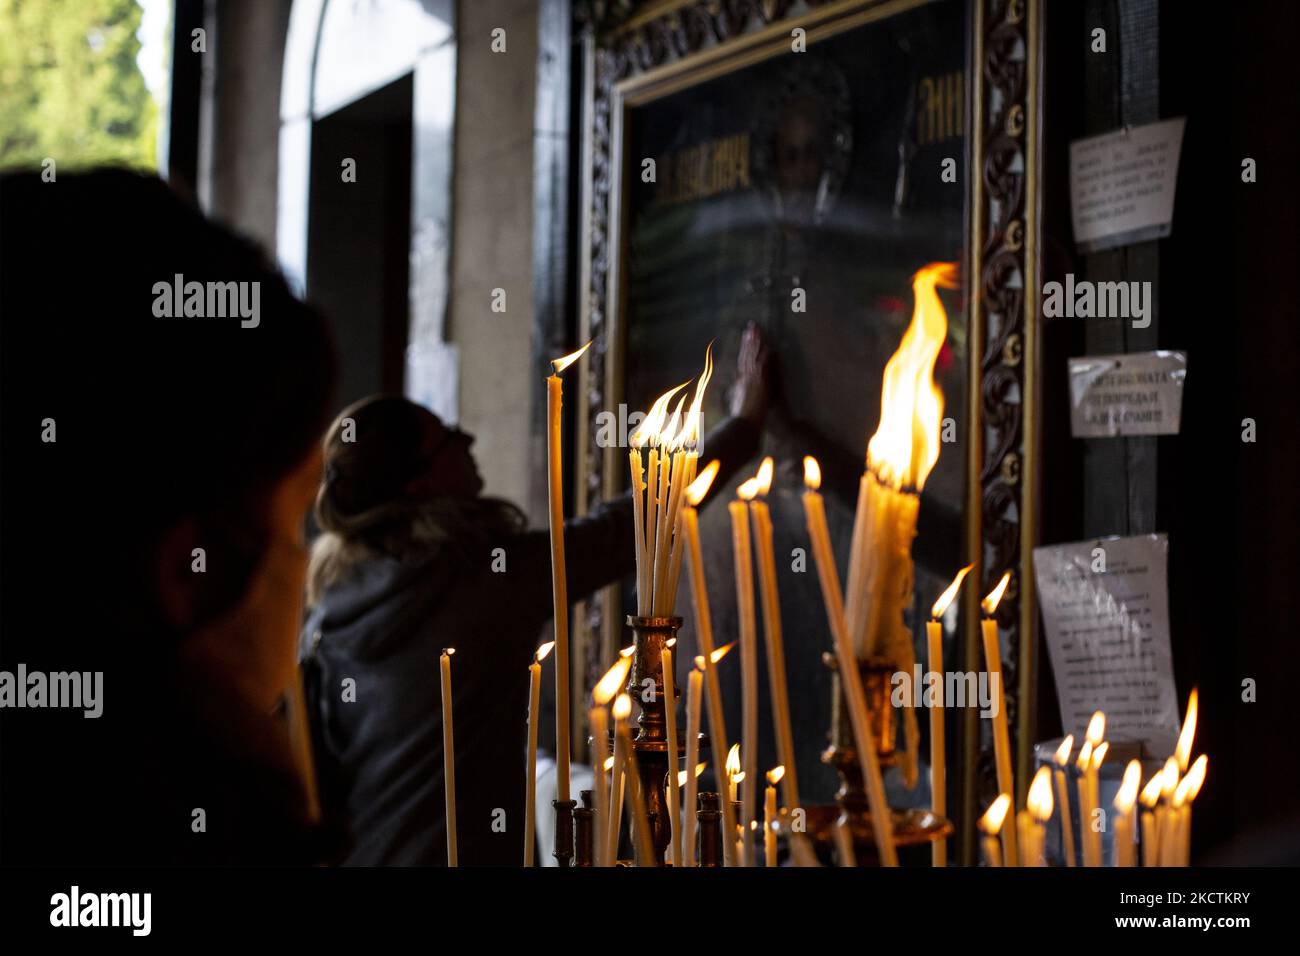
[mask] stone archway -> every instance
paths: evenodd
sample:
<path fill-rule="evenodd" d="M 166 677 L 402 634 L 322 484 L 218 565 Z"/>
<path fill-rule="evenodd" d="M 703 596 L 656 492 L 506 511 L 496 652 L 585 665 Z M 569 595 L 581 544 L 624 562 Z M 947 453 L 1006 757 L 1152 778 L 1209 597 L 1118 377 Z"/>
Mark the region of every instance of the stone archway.
<path fill-rule="evenodd" d="M 312 124 L 409 73 L 413 83 L 411 214 L 409 257 L 409 330 L 404 391 L 451 423 L 457 420 L 457 359 L 455 349 L 445 341 L 451 223 L 451 184 L 456 65 L 455 0 L 293 0 L 286 43 L 281 87 L 275 255 L 289 280 L 299 292 L 306 294 Z"/>

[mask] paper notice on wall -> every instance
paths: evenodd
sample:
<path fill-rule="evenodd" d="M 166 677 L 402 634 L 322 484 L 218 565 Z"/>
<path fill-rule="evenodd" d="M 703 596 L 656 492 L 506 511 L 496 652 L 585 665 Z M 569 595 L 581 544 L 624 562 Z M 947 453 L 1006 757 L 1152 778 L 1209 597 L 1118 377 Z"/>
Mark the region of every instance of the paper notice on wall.
<path fill-rule="evenodd" d="M 1100 437 L 1175 434 L 1180 430 L 1182 393 L 1187 371 L 1187 354 L 1175 351 L 1077 357 L 1068 360 L 1072 436 L 1077 437 Z"/>
<path fill-rule="evenodd" d="M 1070 176 L 1073 225 L 1076 244 L 1082 252 L 1092 252 L 1170 235 L 1176 180 L 1185 116 L 1073 141 L 1070 146 Z"/>
<path fill-rule="evenodd" d="M 1145 742 L 1156 754 L 1170 751 L 1179 729 L 1178 706 L 1173 674 L 1167 594 L 1167 536 L 1159 534 L 1039 547 L 1034 550 L 1035 575 L 1064 731 L 1081 737 L 1094 710 L 1106 712 L 1108 738 Z"/>

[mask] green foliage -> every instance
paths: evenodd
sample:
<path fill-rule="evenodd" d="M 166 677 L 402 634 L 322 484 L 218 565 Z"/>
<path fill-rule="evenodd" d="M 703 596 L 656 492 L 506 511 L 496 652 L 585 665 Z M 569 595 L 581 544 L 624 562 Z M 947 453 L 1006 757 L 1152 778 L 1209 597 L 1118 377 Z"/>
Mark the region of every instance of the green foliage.
<path fill-rule="evenodd" d="M 136 61 L 140 46 L 136 35 L 143 13 L 135 0 L 0 0 L 0 167 L 39 166 L 46 157 L 54 158 L 60 169 L 109 162 L 155 168 L 158 112 Z"/>

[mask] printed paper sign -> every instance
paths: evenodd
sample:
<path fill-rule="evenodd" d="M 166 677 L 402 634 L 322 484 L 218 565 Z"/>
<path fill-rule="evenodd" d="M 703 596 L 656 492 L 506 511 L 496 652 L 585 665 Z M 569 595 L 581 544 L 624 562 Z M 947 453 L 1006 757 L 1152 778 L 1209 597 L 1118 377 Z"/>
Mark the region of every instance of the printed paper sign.
<path fill-rule="evenodd" d="M 1179 723 L 1169 630 L 1167 582 L 1167 536 L 1159 534 L 1039 547 L 1034 550 L 1036 582 L 1065 733 L 1081 737 L 1094 710 L 1106 712 L 1108 738 L 1144 742 L 1156 753 L 1169 752 L 1177 735 Z"/>
<path fill-rule="evenodd" d="M 1073 226 L 1076 243 L 1082 252 L 1092 252 L 1170 235 L 1177 170 L 1186 117 L 1181 117 L 1074 141 L 1070 147 L 1070 174 Z"/>
<path fill-rule="evenodd" d="M 1072 436 L 1089 438 L 1137 435 L 1177 434 L 1180 428 L 1182 394 L 1187 368 L 1187 353 L 1171 351 L 1079 357 L 1068 360 Z"/>

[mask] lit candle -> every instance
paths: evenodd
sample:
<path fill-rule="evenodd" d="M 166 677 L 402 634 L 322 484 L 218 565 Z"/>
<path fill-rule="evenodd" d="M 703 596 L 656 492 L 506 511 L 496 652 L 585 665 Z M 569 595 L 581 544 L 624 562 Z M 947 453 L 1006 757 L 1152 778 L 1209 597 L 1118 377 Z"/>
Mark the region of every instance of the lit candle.
<path fill-rule="evenodd" d="M 1092 742 L 1085 739 L 1076 759 L 1076 784 L 1080 816 L 1080 837 L 1083 867 L 1091 867 L 1099 865 L 1093 858 L 1093 843 L 1088 833 L 1096 822 L 1092 813 L 1091 796 L 1089 784 L 1089 776 L 1093 747 Z"/>
<path fill-rule="evenodd" d="M 641 790 L 636 755 L 631 736 L 628 719 L 631 713 L 631 698 L 625 693 L 621 693 L 615 701 L 612 711 L 615 720 L 616 740 L 621 746 L 624 761 L 623 772 L 627 797 L 627 812 L 630 818 L 638 866 L 655 866 L 655 859 L 649 829 L 649 823 L 643 795 Z"/>
<path fill-rule="evenodd" d="M 706 762 L 698 762 L 693 769 L 680 771 L 678 775 L 678 786 L 685 787 L 687 800 L 684 818 L 684 862 L 678 865 L 693 867 L 697 865 L 695 841 L 696 801 L 699 777 L 707 766 Z"/>
<path fill-rule="evenodd" d="M 1045 841 L 1045 824 L 1051 817 L 1053 810 L 1051 768 L 1044 766 L 1039 768 L 1031 782 L 1027 795 L 1027 811 L 1029 821 L 1026 831 L 1028 838 L 1028 853 L 1022 865 L 1030 867 L 1045 867 L 1044 851 Z"/>
<path fill-rule="evenodd" d="M 684 806 L 683 834 L 684 860 L 675 865 L 695 866 L 695 840 L 697 785 L 696 774 L 691 770 L 697 765 L 699 754 L 699 733 L 702 686 L 706 662 L 703 656 L 696 656 L 688 677 L 686 721 L 686 772 Z"/>
<path fill-rule="evenodd" d="M 615 861 L 606 856 L 607 830 L 611 811 L 611 797 L 604 779 L 605 765 L 609 755 L 608 704 L 622 688 L 632 661 L 630 656 L 622 655 L 593 688 L 593 706 L 589 712 L 589 726 L 591 730 L 592 746 L 593 788 L 596 804 L 592 827 L 595 837 L 593 841 L 596 866 L 612 866 Z M 616 815 L 620 809 L 617 805 L 613 805 L 612 810 Z"/>
<path fill-rule="evenodd" d="M 457 850 L 456 802 L 455 789 L 455 757 L 452 712 L 451 656 L 455 653 L 455 648 L 444 648 L 440 657 L 441 691 L 442 696 L 445 814 L 448 867 L 458 867 Z"/>
<path fill-rule="evenodd" d="M 993 737 L 998 788 L 1003 793 L 1010 794 L 1014 803 L 1015 790 L 1002 670 L 998 628 L 994 615 L 1010 580 L 1010 571 L 1006 571 L 996 586 L 984 599 L 981 605 L 985 616 L 981 623 L 986 666 L 991 682 L 996 678 L 995 712 L 993 716 Z M 1004 857 L 1010 866 L 1018 859 L 1016 826 L 1012 823 L 1003 830 Z"/>
<path fill-rule="evenodd" d="M 1132 867 L 1136 865 L 1135 854 L 1135 835 L 1132 828 L 1132 814 L 1137 798 L 1141 775 L 1141 765 L 1139 760 L 1133 759 L 1127 764 L 1119 790 L 1113 802 L 1113 808 L 1116 814 L 1114 830 L 1116 867 Z"/>
<path fill-rule="evenodd" d="M 1090 805 L 1094 811 L 1093 816 L 1098 819 L 1104 819 L 1101 810 L 1099 772 L 1109 750 L 1109 742 L 1102 740 L 1093 750 L 1091 757 L 1088 777 L 1089 783 Z M 1100 867 L 1104 864 L 1101 833 L 1100 829 L 1090 829 L 1089 834 L 1094 843 L 1093 853 L 1094 865 Z"/>
<path fill-rule="evenodd" d="M 1192 806 L 1205 780 L 1208 758 L 1203 753 L 1191 766 L 1187 774 L 1180 782 L 1174 798 L 1175 805 L 1179 807 L 1177 822 L 1177 849 L 1174 865 L 1186 867 L 1190 861 L 1190 837 Z"/>
<path fill-rule="evenodd" d="M 774 471 L 773 458 L 764 457 L 756 477 L 758 497 L 749 504 L 756 546 L 762 600 L 772 711 L 778 754 L 784 769 L 782 780 L 783 797 L 788 808 L 799 806 L 794 744 L 788 694 L 781 615 L 773 541 L 773 528 L 769 508 L 764 498 L 770 490 Z"/>
<path fill-rule="evenodd" d="M 552 560 L 556 690 L 556 751 L 558 800 L 564 802 L 570 800 L 570 765 L 569 630 L 564 535 L 562 456 L 562 384 L 558 374 L 582 357 L 589 344 L 566 356 L 552 361 L 553 374 L 547 378 L 548 410 L 548 477 L 549 519 Z"/>
<path fill-rule="evenodd" d="M 1010 794 L 1001 793 L 990 805 L 978 822 L 978 826 L 982 834 L 981 843 L 986 867 L 1002 867 L 1002 852 L 999 840 L 999 834 L 1011 806 Z"/>
<path fill-rule="evenodd" d="M 728 752 L 725 764 L 725 771 L 729 802 L 737 802 L 738 778 L 743 776 L 740 767 L 740 744 L 734 744 Z"/>
<path fill-rule="evenodd" d="M 536 770 L 541 679 L 541 662 L 549 653 L 555 644 L 551 641 L 543 644 L 536 650 L 533 662 L 529 665 L 530 685 L 528 720 L 528 738 L 526 784 L 524 867 L 534 866 L 535 839 L 535 816 Z"/>
<path fill-rule="evenodd" d="M 738 499 L 729 504 L 733 535 L 733 550 L 741 659 L 742 693 L 742 751 L 746 783 L 742 805 L 742 866 L 753 866 L 753 842 L 750 836 L 750 823 L 756 819 L 758 717 L 756 628 L 752 560 L 747 504 L 758 493 L 757 479 L 748 479 L 737 490 Z"/>
<path fill-rule="evenodd" d="M 1141 812 L 1142 866 L 1151 867 L 1158 865 L 1159 829 L 1157 818 L 1157 808 L 1161 795 L 1164 777 L 1163 770 L 1153 775 L 1141 792 L 1140 801 L 1143 807 Z"/>
<path fill-rule="evenodd" d="M 666 642 L 661 654 L 664 689 L 664 701 L 668 760 L 667 793 L 670 830 L 670 861 L 675 866 L 682 865 L 683 854 L 678 783 L 679 759 L 676 713 L 676 695 L 673 648 L 676 643 L 675 636 Z"/>
<path fill-rule="evenodd" d="M 1056 791 L 1056 803 L 1059 808 L 1063 842 L 1063 850 L 1067 867 L 1074 867 L 1076 863 L 1074 834 L 1067 787 L 1067 771 L 1070 755 L 1072 751 L 1074 738 L 1072 734 L 1066 736 L 1055 754 L 1054 780 Z"/>
<path fill-rule="evenodd" d="M 1174 831 L 1178 829 L 1178 814 L 1174 812 L 1174 793 L 1178 791 L 1178 757 L 1170 757 L 1165 763 L 1165 769 L 1161 771 L 1160 806 L 1156 811 L 1156 826 L 1160 834 L 1160 854 L 1157 858 L 1159 866 L 1175 866 L 1174 861 L 1178 854 L 1177 836 Z"/>
<path fill-rule="evenodd" d="M 930 716 L 930 754 L 932 805 L 934 814 L 942 819 L 946 814 L 945 704 L 943 693 L 942 618 L 957 594 L 964 578 L 973 566 L 969 565 L 960 571 L 932 606 L 931 618 L 926 624 L 929 671 L 938 677 L 937 700 L 927 700 Z M 947 839 L 932 841 L 932 866 L 946 867 Z"/>
<path fill-rule="evenodd" d="M 1086 826 L 1082 833 L 1085 850 L 1085 866 L 1099 867 L 1103 864 L 1101 829 L 1097 826 L 1101 819 L 1100 806 L 1099 771 L 1107 746 L 1104 741 L 1105 714 L 1099 710 L 1092 715 L 1085 733 L 1085 741 L 1091 745 L 1088 762 L 1081 766 L 1084 777 L 1084 791 L 1087 796 L 1086 803 L 1081 802 L 1081 813 L 1086 813 Z"/>
<path fill-rule="evenodd" d="M 776 867 L 778 863 L 776 827 L 777 811 L 777 795 L 776 786 L 785 774 L 784 766 L 779 766 L 766 773 L 768 784 L 765 791 L 764 820 L 765 867 Z"/>
<path fill-rule="evenodd" d="M 711 742 L 714 754 L 721 754 L 727 751 L 728 745 L 719 680 L 717 674 L 707 590 L 699 536 L 697 508 L 707 494 L 719 470 L 719 462 L 711 461 L 685 491 L 686 503 L 679 516 L 680 526 L 685 533 L 687 551 L 690 558 L 691 580 L 697 639 L 706 661 L 705 678 Z M 735 821 L 730 803 L 722 801 L 721 809 L 725 833 L 734 833 Z M 732 840 L 723 839 L 724 865 L 735 866 Z"/>
<path fill-rule="evenodd" d="M 819 464 L 810 456 L 804 459 L 806 490 L 803 497 L 806 520 L 830 629 L 834 639 L 841 683 L 848 709 L 856 747 L 867 792 L 873 830 L 880 859 L 884 866 L 898 866 L 891 816 L 885 795 L 884 786 L 856 656 L 849 635 L 838 575 L 831 550 L 823 500 L 818 490 L 821 478 Z"/>

